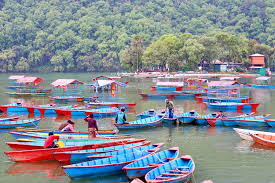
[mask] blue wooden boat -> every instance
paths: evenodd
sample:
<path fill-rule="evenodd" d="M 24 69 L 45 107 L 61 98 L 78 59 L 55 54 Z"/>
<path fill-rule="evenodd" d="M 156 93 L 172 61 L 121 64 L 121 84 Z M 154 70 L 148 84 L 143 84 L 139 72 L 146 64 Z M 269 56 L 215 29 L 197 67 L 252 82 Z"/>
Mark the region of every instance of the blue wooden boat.
<path fill-rule="evenodd" d="M 15 120 L 17 121 L 10 120 L 4 121 L 0 121 L 0 128 L 14 128 L 18 127 L 31 126 L 35 126 L 39 123 L 41 119 L 28 119 L 26 120 Z"/>
<path fill-rule="evenodd" d="M 0 110 L 3 112 L 28 112 L 27 108 L 23 106 L 22 107 L 22 103 L 13 103 L 9 104 L 3 105 L 0 106 Z"/>
<path fill-rule="evenodd" d="M 169 118 L 169 112 L 167 112 L 163 120 L 163 122 L 168 123 L 176 123 L 177 121 L 177 117 L 173 112 L 173 117 L 171 118 Z M 164 112 L 161 112 L 161 114 L 164 114 Z"/>
<path fill-rule="evenodd" d="M 249 126 L 256 127 L 267 127 L 269 126 L 265 120 L 266 119 L 267 119 L 271 116 L 269 113 L 268 115 L 252 116 L 239 119 L 236 119 L 236 123 L 240 126 L 244 126 L 245 127 Z"/>
<path fill-rule="evenodd" d="M 54 132 L 55 135 L 70 135 L 68 136 L 73 135 L 88 135 L 88 132 L 86 131 L 77 131 L 73 132 L 65 131 L 56 131 L 44 129 L 43 131 L 43 129 L 27 128 L 23 128 L 19 127 L 19 128 L 16 129 L 18 130 L 13 130 L 12 132 L 22 133 L 23 131 L 23 133 L 32 132 L 36 132 L 36 133 L 48 135 L 49 132 Z M 116 133 L 115 131 L 111 130 L 99 130 L 97 133 L 97 135 L 115 135 Z"/>
<path fill-rule="evenodd" d="M 63 102 L 61 103 L 66 102 L 82 102 L 84 99 L 84 97 L 70 96 L 52 96 L 54 97 L 50 97 L 49 96 L 50 100 L 54 100 L 56 102 Z"/>
<path fill-rule="evenodd" d="M 5 121 L 14 121 L 20 118 L 17 116 L 10 116 L 12 117 L 0 118 L 0 122 Z"/>
<path fill-rule="evenodd" d="M 262 85 L 252 84 L 248 84 L 249 87 L 253 88 L 257 88 L 270 89 L 275 89 L 275 86 L 273 85 Z"/>
<path fill-rule="evenodd" d="M 122 107 L 129 108 L 133 107 L 137 104 L 133 103 L 127 103 L 111 102 L 91 102 L 87 104 L 93 107 L 98 107 L 102 108 L 106 107 L 104 108 L 109 107 L 115 107 L 120 108 Z"/>
<path fill-rule="evenodd" d="M 268 119 L 270 116 L 270 114 L 266 115 L 262 115 L 254 116 L 249 115 L 238 118 L 228 119 L 223 119 L 224 126 L 239 126 L 239 123 L 238 125 L 237 120 L 248 119 L 255 120 Z"/>
<path fill-rule="evenodd" d="M 95 117 L 100 117 L 113 116 L 117 114 L 120 110 L 117 108 L 101 108 L 97 109 L 66 109 L 62 110 L 62 114 L 64 115 L 77 116 L 81 116 L 85 117 L 92 113 L 93 113 Z"/>
<path fill-rule="evenodd" d="M 198 100 L 204 102 L 210 103 L 223 102 L 227 102 L 242 103 L 246 103 L 250 101 L 251 99 L 252 98 L 245 97 L 237 98 L 239 97 L 235 98 L 236 97 L 232 98 L 220 98 L 210 97 L 204 96 L 206 97 L 197 97 Z"/>
<path fill-rule="evenodd" d="M 249 113 L 251 114 L 246 114 L 242 115 L 229 117 L 215 118 L 207 118 L 206 120 L 210 126 L 224 126 L 224 120 L 232 120 L 244 118 L 252 115 L 253 114 L 255 113 Z"/>
<path fill-rule="evenodd" d="M 143 119 L 148 117 L 152 117 L 157 115 L 157 113 L 154 109 L 150 109 L 148 110 L 143 112 L 137 115 L 138 120 L 139 119 Z"/>
<path fill-rule="evenodd" d="M 213 114 L 209 114 L 196 117 L 195 123 L 198 125 L 208 125 L 208 123 L 206 119 L 211 118 L 216 118 L 217 114 L 215 113 L 211 113 Z"/>
<path fill-rule="evenodd" d="M 121 155 L 126 154 L 135 153 L 137 151 L 148 151 L 152 149 L 159 148 L 161 148 L 164 144 L 165 143 L 160 143 L 158 144 L 154 144 L 145 146 L 141 146 L 133 148 L 121 149 L 123 150 L 109 152 L 97 154 L 92 155 L 88 156 L 89 161 L 90 161 L 98 159 L 107 158 Z"/>
<path fill-rule="evenodd" d="M 152 90 L 155 91 L 181 91 L 183 87 L 179 87 L 181 86 L 177 87 L 164 87 L 156 86 L 152 86 Z"/>
<path fill-rule="evenodd" d="M 275 127 L 275 119 L 265 119 L 266 123 L 271 127 Z"/>
<path fill-rule="evenodd" d="M 128 177 L 128 178 L 132 179 L 144 176 L 151 170 L 168 162 L 177 158 L 178 158 L 179 153 L 179 149 L 178 147 L 174 147 L 172 148 L 167 149 L 169 150 L 162 151 L 158 153 L 145 157 L 142 158 L 132 163 L 131 163 L 124 167 L 123 168 L 124 171 Z"/>
<path fill-rule="evenodd" d="M 162 122 L 164 118 L 164 115 L 160 116 L 161 115 L 157 115 L 155 116 L 142 119 L 139 119 L 135 121 L 131 121 L 127 123 L 129 124 L 116 124 L 115 122 L 115 126 L 120 130 L 129 129 L 133 129 L 149 127 L 154 127 L 159 126 Z"/>
<path fill-rule="evenodd" d="M 110 152 L 115 151 L 123 150 L 124 149 L 133 148 L 141 146 L 150 145 L 151 141 L 139 142 L 136 140 L 137 142 L 135 143 L 127 144 L 116 146 L 112 146 L 104 148 L 94 149 L 82 150 L 76 151 L 58 152 L 54 153 L 54 156 L 56 160 L 62 163 L 69 164 L 81 163 L 82 162 L 89 161 L 88 158 L 88 156 L 97 154 L 102 153 Z"/>
<path fill-rule="evenodd" d="M 177 119 L 181 122 L 185 124 L 189 124 L 195 121 L 196 117 L 197 117 L 200 115 L 196 112 L 190 111 L 192 112 L 187 112 L 182 114 L 178 116 L 177 115 Z"/>
<path fill-rule="evenodd" d="M 171 161 L 152 170 L 146 174 L 145 179 L 147 183 L 158 183 L 167 182 L 171 183 L 178 182 L 188 182 L 192 175 L 195 169 L 195 164 L 191 156 L 190 155 L 186 155 L 179 158 Z"/>
<path fill-rule="evenodd" d="M 134 153 L 124 154 L 117 156 L 90 161 L 85 162 L 71 165 L 63 166 L 63 168 L 68 176 L 72 179 L 77 179 L 83 177 L 94 177 L 110 175 L 114 174 L 121 173 L 123 172 L 122 168 L 128 164 L 133 162 L 145 156 L 147 156 L 156 152 L 160 149 L 158 148 L 154 149 L 149 150 L 151 151 L 144 150 L 146 151 L 135 151 Z"/>
<path fill-rule="evenodd" d="M 228 102 L 212 103 L 210 103 L 204 102 L 205 106 L 211 109 L 226 111 L 231 110 L 231 111 L 242 110 L 256 110 L 256 108 L 260 105 L 257 103 L 244 103 Z"/>
<path fill-rule="evenodd" d="M 9 133 L 14 136 L 15 139 L 30 139 L 39 141 L 44 140 L 48 137 L 48 134 L 44 133 L 36 132 L 16 132 L 14 131 Z M 88 139 L 88 135 L 82 134 L 77 135 L 79 134 L 73 133 L 75 134 L 55 134 L 57 135 L 61 138 L 59 139 L 68 139 L 75 140 Z M 113 139 L 126 138 L 130 138 L 130 136 L 124 136 L 106 135 L 97 135 L 96 139 Z"/>
<path fill-rule="evenodd" d="M 162 93 L 158 94 L 146 94 L 140 93 L 142 94 L 138 94 L 144 98 L 160 99 L 166 99 L 164 98 L 174 99 L 175 97 L 176 96 L 180 94 L 171 94 L 167 93 L 169 94 L 165 93 L 167 94 Z"/>
<path fill-rule="evenodd" d="M 74 107 L 72 105 L 56 106 L 52 105 L 54 106 L 47 106 L 49 107 L 43 106 L 41 106 L 37 108 L 39 110 L 40 114 L 44 114 L 45 116 L 50 115 L 57 115 L 56 110 L 61 109 L 70 108 Z"/>

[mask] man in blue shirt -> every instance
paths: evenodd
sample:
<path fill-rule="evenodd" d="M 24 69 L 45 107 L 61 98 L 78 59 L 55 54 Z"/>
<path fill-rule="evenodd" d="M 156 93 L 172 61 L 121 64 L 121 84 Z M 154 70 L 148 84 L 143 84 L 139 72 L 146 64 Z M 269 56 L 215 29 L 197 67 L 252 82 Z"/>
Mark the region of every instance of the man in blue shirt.
<path fill-rule="evenodd" d="M 126 118 L 125 112 L 125 108 L 121 108 L 120 112 L 118 113 L 115 119 L 115 123 L 120 124 L 128 124 Z"/>

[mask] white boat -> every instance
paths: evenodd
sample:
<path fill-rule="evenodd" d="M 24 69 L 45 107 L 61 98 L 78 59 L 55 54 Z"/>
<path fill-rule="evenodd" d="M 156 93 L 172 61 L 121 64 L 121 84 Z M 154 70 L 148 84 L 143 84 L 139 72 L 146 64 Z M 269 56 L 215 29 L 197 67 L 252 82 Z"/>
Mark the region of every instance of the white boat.
<path fill-rule="evenodd" d="M 269 135 L 275 135 L 275 133 L 269 132 L 259 131 L 244 129 L 237 128 L 233 128 L 240 137 L 245 140 L 253 141 L 253 137 L 252 139 L 251 134 L 255 134 L 259 133 Z"/>

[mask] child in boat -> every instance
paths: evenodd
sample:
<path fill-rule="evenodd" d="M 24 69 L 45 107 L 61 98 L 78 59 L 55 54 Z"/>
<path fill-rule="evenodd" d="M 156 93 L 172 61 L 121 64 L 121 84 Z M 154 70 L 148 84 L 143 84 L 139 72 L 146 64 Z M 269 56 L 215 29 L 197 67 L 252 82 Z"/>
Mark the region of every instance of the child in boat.
<path fill-rule="evenodd" d="M 98 133 L 98 128 L 96 120 L 94 119 L 94 115 L 91 113 L 90 115 L 83 119 L 88 123 L 88 131 L 89 137 L 96 138 L 96 130 Z"/>
<path fill-rule="evenodd" d="M 68 124 L 60 131 L 71 132 L 75 132 L 74 129 L 74 125 L 75 123 L 73 121 L 69 120 L 67 122 Z"/>
<path fill-rule="evenodd" d="M 170 101 L 167 99 L 165 100 L 166 104 L 166 109 L 168 109 L 169 113 L 169 118 L 173 118 L 174 105 L 172 101 Z"/>
<path fill-rule="evenodd" d="M 118 124 L 128 124 L 126 118 L 125 112 L 125 108 L 121 108 L 120 112 L 118 113 L 115 119 L 115 123 Z"/>
<path fill-rule="evenodd" d="M 54 140 L 56 139 L 58 143 L 59 139 L 59 136 L 56 136 L 52 133 L 54 132 L 49 132 L 47 139 L 46 139 L 44 144 L 44 148 L 58 148 L 58 146 L 59 145 L 55 144 Z"/>

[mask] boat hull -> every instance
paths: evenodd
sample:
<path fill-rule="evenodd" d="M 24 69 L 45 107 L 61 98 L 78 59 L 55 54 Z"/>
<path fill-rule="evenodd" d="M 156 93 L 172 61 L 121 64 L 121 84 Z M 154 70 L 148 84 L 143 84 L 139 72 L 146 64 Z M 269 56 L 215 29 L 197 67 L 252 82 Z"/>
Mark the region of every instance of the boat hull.
<path fill-rule="evenodd" d="M 103 143 L 99 144 L 95 144 L 79 146 L 68 147 L 60 148 L 41 149 L 33 150 L 17 151 L 5 152 L 5 153 L 12 161 L 19 162 L 36 162 L 41 161 L 54 160 L 53 152 L 73 151 L 80 150 L 93 149 L 107 147 L 117 145 L 121 145 L 126 143 L 128 141 L 124 140 L 122 141 L 118 141 Z"/>
<path fill-rule="evenodd" d="M 22 123 L 6 124 L 0 122 L 0 129 L 5 128 L 13 128 L 20 127 L 31 126 L 35 126 L 39 123 L 41 119 L 36 119 L 38 120 L 22 120 Z M 15 122 L 17 121 L 13 121 L 11 122 Z"/>

